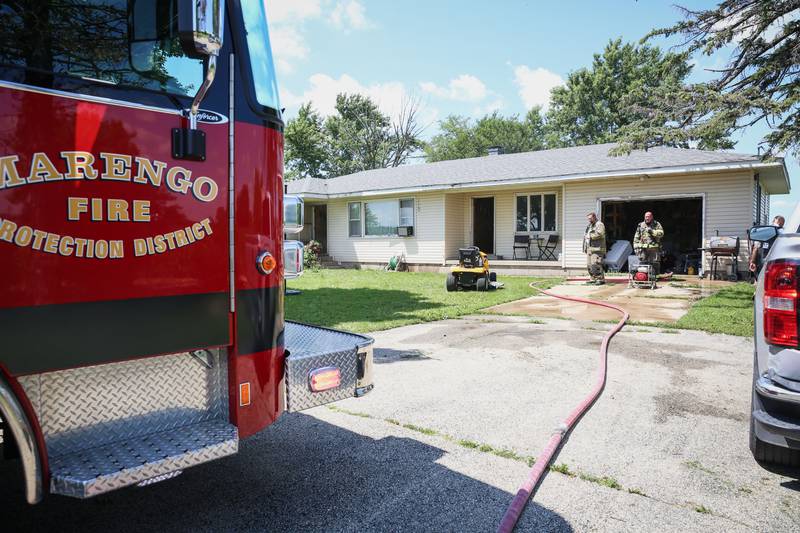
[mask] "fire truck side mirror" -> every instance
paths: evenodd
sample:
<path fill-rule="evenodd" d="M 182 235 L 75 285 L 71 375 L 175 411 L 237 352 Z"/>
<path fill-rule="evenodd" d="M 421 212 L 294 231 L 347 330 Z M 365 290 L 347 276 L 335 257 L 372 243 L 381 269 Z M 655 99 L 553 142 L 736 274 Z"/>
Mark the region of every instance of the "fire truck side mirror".
<path fill-rule="evenodd" d="M 203 58 L 205 74 L 204 79 L 193 100 L 188 112 L 189 128 L 172 128 L 172 158 L 200 161 L 205 161 L 206 157 L 205 133 L 197 128 L 197 116 L 200 105 L 215 78 L 217 58 L 223 43 L 225 0 L 178 0 L 178 35 L 185 53 L 190 57 Z"/>
<path fill-rule="evenodd" d="M 225 4 L 224 0 L 178 0 L 178 33 L 184 51 L 189 57 L 202 58 L 218 55 L 223 43 L 224 16 Z"/>
<path fill-rule="evenodd" d="M 284 226 L 283 231 L 287 234 L 295 234 L 299 233 L 303 230 L 304 222 L 304 202 L 299 196 L 284 195 Z"/>

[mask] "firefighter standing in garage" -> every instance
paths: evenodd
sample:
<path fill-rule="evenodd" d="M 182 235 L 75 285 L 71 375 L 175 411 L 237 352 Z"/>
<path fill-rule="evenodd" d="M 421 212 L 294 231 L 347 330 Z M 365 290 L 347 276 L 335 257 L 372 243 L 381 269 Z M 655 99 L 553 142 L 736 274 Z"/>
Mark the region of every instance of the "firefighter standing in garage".
<path fill-rule="evenodd" d="M 587 255 L 587 269 L 591 278 L 586 284 L 595 285 L 603 285 L 605 282 L 603 268 L 603 259 L 606 253 L 606 241 L 605 228 L 603 223 L 597 219 L 596 213 L 592 212 L 587 215 L 588 226 L 585 231 L 583 243 L 583 250 Z"/>
<path fill-rule="evenodd" d="M 656 274 L 660 273 L 660 263 L 661 241 L 664 235 L 664 231 L 662 225 L 654 219 L 652 212 L 647 211 L 644 216 L 644 221 L 638 224 L 634 237 L 633 246 L 635 251 L 641 262 L 652 264 Z"/>

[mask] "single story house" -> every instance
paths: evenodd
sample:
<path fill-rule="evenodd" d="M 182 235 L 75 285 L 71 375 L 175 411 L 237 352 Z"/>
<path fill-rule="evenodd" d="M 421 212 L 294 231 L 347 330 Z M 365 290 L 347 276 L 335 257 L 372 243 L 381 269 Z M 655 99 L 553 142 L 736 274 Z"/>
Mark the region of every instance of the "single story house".
<path fill-rule="evenodd" d="M 607 155 L 613 143 L 510 154 L 496 153 L 482 157 L 373 170 L 328 179 L 304 178 L 287 183 L 287 192 L 303 197 L 306 205 L 306 227 L 299 239 L 321 241 L 324 252 L 335 262 L 364 266 L 385 264 L 391 256 L 403 254 L 411 269 L 440 269 L 456 261 L 459 248 L 474 245 L 494 256 L 493 266 L 529 273 L 538 270 L 577 271 L 585 269 L 582 241 L 588 212 L 596 212 L 607 227 L 609 247 L 618 239 L 632 241 L 635 228 L 645 211 L 652 211 L 664 228 L 665 267 L 680 269 L 692 264 L 707 270 L 711 258 L 705 249 L 714 235 L 740 237 L 740 270 L 747 270 L 747 229 L 756 222 L 769 223 L 769 195 L 789 193 L 791 185 L 784 160 L 762 161 L 757 155 L 660 147 L 616 157 Z M 538 249 L 549 248 L 543 255 Z"/>

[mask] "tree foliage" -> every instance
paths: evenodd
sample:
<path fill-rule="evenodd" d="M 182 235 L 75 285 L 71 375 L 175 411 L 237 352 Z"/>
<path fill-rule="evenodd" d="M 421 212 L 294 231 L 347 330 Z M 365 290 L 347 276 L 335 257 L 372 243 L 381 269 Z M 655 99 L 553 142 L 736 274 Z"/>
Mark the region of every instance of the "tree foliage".
<path fill-rule="evenodd" d="M 551 93 L 551 105 L 547 115 L 548 147 L 559 147 L 606 143 L 616 140 L 619 129 L 635 120 L 637 116 L 626 104 L 626 98 L 640 98 L 656 90 L 673 88 L 682 84 L 691 71 L 685 53 L 663 53 L 659 48 L 647 45 L 637 46 L 629 43 L 623 44 L 621 38 L 608 43 L 601 54 L 595 54 L 591 68 L 582 68 L 570 73 L 564 86 L 554 88 Z"/>
<path fill-rule="evenodd" d="M 645 38 L 678 36 L 683 38 L 683 53 L 709 56 L 727 52 L 729 56 L 725 67 L 716 71 L 717 78 L 709 82 L 686 85 L 673 90 L 660 90 L 641 98 L 631 98 L 629 102 L 637 114 L 637 119 L 621 131 L 619 152 L 658 145 L 687 146 L 696 141 L 701 148 L 728 148 L 731 143 L 714 141 L 765 120 L 772 130 L 763 140 L 768 155 L 785 150 L 797 153 L 800 141 L 800 22 L 797 18 L 800 0 L 724 0 L 711 10 L 691 10 L 683 8 L 684 20 L 668 28 L 654 30 Z"/>
<path fill-rule="evenodd" d="M 424 148 L 427 162 L 476 157 L 487 155 L 488 147 L 501 145 L 506 153 L 513 153 L 537 150 L 545 148 L 544 121 L 539 107 L 533 107 L 522 120 L 516 115 L 504 117 L 497 112 L 487 115 L 475 121 L 459 116 L 450 116 L 439 123 L 441 132 L 433 137 Z"/>
<path fill-rule="evenodd" d="M 421 135 L 422 129 L 417 122 L 418 105 L 415 100 L 406 100 L 394 122 L 369 98 L 358 94 L 338 94 L 336 102 L 336 113 L 324 119 L 313 108 L 311 102 L 301 106 L 297 117 L 288 122 L 285 133 L 287 180 L 305 177 L 326 178 L 349 174 L 365 170 L 398 166 L 404 163 L 410 154 L 422 147 Z"/>

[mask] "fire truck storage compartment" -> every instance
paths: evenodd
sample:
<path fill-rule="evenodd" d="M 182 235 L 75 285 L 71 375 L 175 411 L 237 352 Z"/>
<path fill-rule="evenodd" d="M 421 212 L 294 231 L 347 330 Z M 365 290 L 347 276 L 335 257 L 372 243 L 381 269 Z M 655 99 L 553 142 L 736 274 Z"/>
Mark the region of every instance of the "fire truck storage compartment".
<path fill-rule="evenodd" d="M 700 254 L 699 250 L 702 246 L 703 218 L 703 197 L 677 197 L 673 198 L 661 198 L 626 200 L 603 200 L 601 206 L 601 218 L 606 228 L 609 249 L 616 240 L 626 240 L 632 244 L 637 225 L 644 220 L 644 212 L 651 211 L 655 219 L 662 224 L 665 233 L 662 243 L 663 256 L 661 270 L 685 273 L 688 266 L 693 265 L 696 273 L 700 265 Z"/>
<path fill-rule="evenodd" d="M 285 344 L 289 355 L 285 360 L 286 396 L 287 411 L 295 412 L 347 398 L 363 395 L 372 389 L 372 349 L 373 339 L 366 336 L 294 322 L 286 321 L 285 328 Z M 338 368 L 340 372 L 340 382 L 338 387 L 318 392 L 311 391 L 310 378 L 312 371 L 325 368 Z"/>
<path fill-rule="evenodd" d="M 48 450 L 52 493 L 81 498 L 86 498 L 127 486 L 175 475 L 185 468 L 237 453 L 239 437 L 236 427 L 229 423 L 226 350 L 212 349 L 22 376 L 18 378 L 36 412 Z"/>

